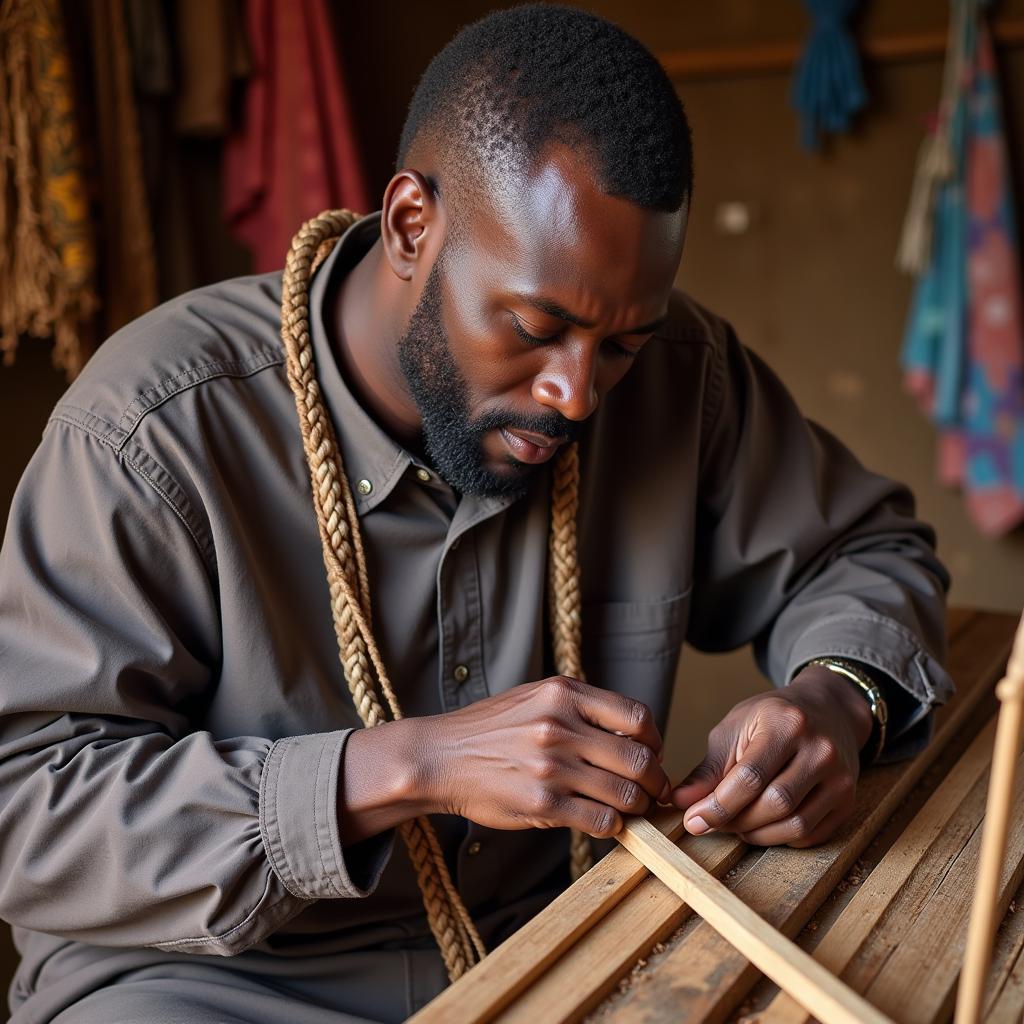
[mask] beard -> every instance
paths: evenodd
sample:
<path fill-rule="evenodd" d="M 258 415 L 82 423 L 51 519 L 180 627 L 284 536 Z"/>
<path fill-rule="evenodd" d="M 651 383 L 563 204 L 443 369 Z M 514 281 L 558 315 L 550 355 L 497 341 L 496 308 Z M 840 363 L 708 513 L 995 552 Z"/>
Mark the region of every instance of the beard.
<path fill-rule="evenodd" d="M 509 454 L 504 473 L 488 468 L 482 441 L 488 432 L 504 427 L 535 432 L 550 437 L 565 437 L 571 442 L 579 437 L 581 424 L 567 419 L 556 411 L 528 417 L 511 411 L 496 410 L 474 418 L 470 417 L 467 383 L 454 358 L 443 326 L 440 267 L 442 260 L 438 258 L 431 270 L 420 299 L 398 344 L 399 363 L 411 395 L 421 415 L 424 447 L 434 469 L 456 492 L 486 497 L 522 497 L 527 490 L 531 480 L 543 466 L 526 465 Z"/>

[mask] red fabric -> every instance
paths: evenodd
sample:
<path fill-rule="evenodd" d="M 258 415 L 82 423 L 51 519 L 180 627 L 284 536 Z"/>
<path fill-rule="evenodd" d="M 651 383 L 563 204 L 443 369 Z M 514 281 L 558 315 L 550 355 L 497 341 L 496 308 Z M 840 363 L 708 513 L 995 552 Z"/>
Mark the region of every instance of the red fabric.
<path fill-rule="evenodd" d="M 251 246 L 255 273 L 282 268 L 291 240 L 303 221 L 328 208 L 346 207 L 360 213 L 370 210 L 369 194 L 359 158 L 338 54 L 324 0 L 247 0 L 246 18 L 253 63 L 241 123 L 226 140 L 224 160 L 224 213 L 235 237 Z"/>

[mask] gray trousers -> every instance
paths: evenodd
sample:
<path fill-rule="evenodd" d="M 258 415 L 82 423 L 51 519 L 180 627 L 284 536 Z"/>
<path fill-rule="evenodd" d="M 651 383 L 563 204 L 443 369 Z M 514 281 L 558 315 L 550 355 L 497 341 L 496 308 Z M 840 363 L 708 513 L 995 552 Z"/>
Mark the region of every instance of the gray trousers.
<path fill-rule="evenodd" d="M 195 957 L 151 951 L 112 951 L 101 960 L 83 965 L 50 984 L 43 984 L 18 1005 L 17 980 L 11 990 L 12 1024 L 362 1024 L 403 1021 L 448 985 L 440 955 L 435 950 L 390 950 L 326 955 L 289 957 L 246 954 L 239 958 Z"/>

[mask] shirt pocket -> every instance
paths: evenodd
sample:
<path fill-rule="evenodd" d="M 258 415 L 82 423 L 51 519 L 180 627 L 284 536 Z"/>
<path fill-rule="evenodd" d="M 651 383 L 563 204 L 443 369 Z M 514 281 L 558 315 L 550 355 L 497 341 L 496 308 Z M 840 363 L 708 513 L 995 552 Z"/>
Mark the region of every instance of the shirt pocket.
<path fill-rule="evenodd" d="M 664 599 L 626 602 L 604 602 L 585 604 L 583 610 L 583 667 L 589 684 L 641 701 L 650 708 L 660 729 L 664 731 L 680 652 L 687 628 L 692 586 L 682 592 Z"/>

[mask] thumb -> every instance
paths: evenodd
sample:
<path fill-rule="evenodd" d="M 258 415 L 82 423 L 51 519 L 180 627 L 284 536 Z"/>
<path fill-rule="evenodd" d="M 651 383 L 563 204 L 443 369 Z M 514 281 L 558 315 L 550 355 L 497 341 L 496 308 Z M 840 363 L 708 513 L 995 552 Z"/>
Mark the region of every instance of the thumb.
<path fill-rule="evenodd" d="M 703 760 L 673 789 L 670 799 L 672 804 L 679 809 L 685 810 L 714 791 L 725 774 L 724 760 L 714 751 L 710 749 Z"/>

